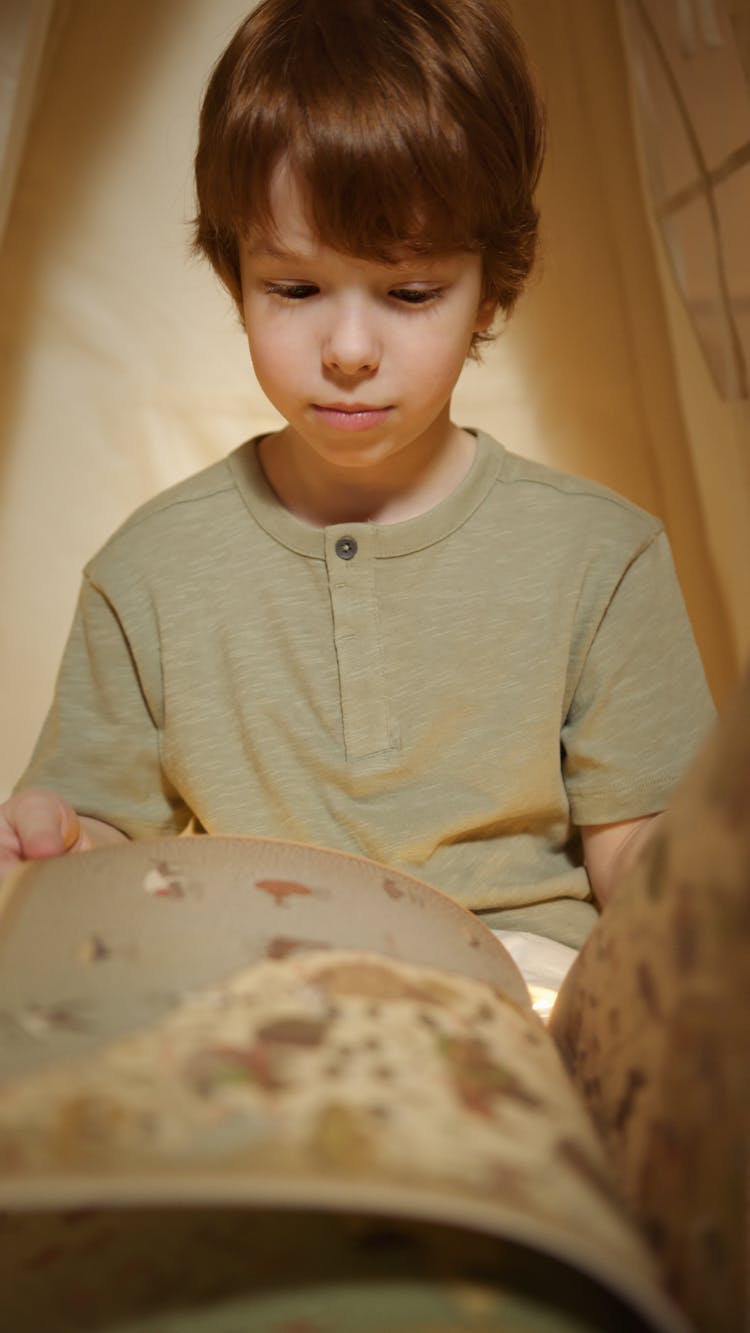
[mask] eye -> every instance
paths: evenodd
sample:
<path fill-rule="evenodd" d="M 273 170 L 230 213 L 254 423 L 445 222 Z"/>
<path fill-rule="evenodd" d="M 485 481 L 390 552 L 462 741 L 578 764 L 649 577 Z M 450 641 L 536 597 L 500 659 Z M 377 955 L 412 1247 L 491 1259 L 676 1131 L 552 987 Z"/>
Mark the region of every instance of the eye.
<path fill-rule="evenodd" d="M 389 295 L 404 304 L 418 306 L 434 303 L 443 295 L 443 288 L 415 288 L 405 287 L 401 288 L 391 289 Z"/>
<path fill-rule="evenodd" d="M 317 294 L 320 290 L 316 285 L 308 283 L 290 283 L 281 282 L 277 283 L 266 283 L 264 287 L 267 294 L 274 295 L 290 301 L 300 301 Z"/>

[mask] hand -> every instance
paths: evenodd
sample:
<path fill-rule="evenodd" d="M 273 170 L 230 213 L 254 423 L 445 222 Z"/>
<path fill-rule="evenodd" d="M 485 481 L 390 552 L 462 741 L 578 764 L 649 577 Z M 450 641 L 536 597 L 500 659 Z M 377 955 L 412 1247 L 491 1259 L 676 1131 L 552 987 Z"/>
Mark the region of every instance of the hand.
<path fill-rule="evenodd" d="M 0 805 L 0 880 L 18 863 L 91 849 L 93 843 L 89 832 L 76 812 L 64 799 L 53 792 L 40 789 L 29 789 L 18 793 Z"/>
<path fill-rule="evenodd" d="M 663 818 L 663 814 L 654 814 L 605 825 L 595 826 L 582 826 L 581 831 L 584 854 L 584 861 L 594 895 L 601 908 L 608 902 L 619 883 L 637 859 L 643 847 L 653 836 Z"/>

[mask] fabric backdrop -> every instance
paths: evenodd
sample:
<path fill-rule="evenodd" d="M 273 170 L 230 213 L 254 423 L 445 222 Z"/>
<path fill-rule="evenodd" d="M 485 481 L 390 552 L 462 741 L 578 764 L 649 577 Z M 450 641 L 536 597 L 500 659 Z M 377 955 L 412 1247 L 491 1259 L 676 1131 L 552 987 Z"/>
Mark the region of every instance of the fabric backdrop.
<path fill-rule="evenodd" d="M 24 765 L 44 714 L 73 609 L 82 564 L 136 504 L 277 421 L 253 380 L 237 317 L 210 272 L 190 258 L 191 165 L 199 100 L 208 70 L 247 8 L 246 0 L 56 0 L 32 101 L 27 96 L 33 63 L 17 67 L 31 113 L 18 161 L 0 260 L 0 735 L 0 796 Z M 541 193 L 545 243 L 539 273 L 509 326 L 479 367 L 468 366 L 456 395 L 456 420 L 489 430 L 515 451 L 603 481 L 664 518 L 712 687 L 721 701 L 750 645 L 750 523 L 747 404 L 730 408 L 717 398 L 658 253 L 644 206 L 617 8 L 597 0 L 516 0 L 514 7 L 549 102 L 551 147 Z"/>

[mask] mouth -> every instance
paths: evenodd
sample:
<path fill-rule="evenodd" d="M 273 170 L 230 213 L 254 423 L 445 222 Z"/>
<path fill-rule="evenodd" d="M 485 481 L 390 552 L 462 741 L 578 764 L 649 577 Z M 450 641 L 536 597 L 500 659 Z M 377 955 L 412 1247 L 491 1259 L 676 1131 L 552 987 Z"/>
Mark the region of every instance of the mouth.
<path fill-rule="evenodd" d="M 312 404 L 316 415 L 328 425 L 339 430 L 365 430 L 383 424 L 392 410 L 390 406 L 383 407 L 361 403 L 346 403 L 339 402 L 328 404 Z"/>

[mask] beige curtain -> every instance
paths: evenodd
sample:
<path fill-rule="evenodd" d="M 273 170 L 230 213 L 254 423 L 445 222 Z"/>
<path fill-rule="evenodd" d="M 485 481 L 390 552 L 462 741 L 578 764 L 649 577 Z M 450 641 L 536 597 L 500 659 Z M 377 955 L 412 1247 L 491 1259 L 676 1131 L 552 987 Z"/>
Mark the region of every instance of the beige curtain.
<path fill-rule="evenodd" d="M 245 0 L 59 0 L 54 12 L 0 257 L 0 636 L 0 794 L 7 790 L 25 762 L 49 700 L 84 561 L 137 503 L 276 421 L 253 381 L 237 320 L 213 278 L 188 257 L 192 154 L 199 97 L 208 69 L 247 7 Z M 700 362 L 667 292 L 643 206 L 616 6 L 599 0 L 517 0 L 514 6 L 548 98 L 552 132 L 543 192 L 544 262 L 530 293 L 481 368 L 468 367 L 456 397 L 457 420 L 489 429 L 514 450 L 599 479 L 664 517 L 711 683 L 719 700 L 731 684 L 750 637 L 735 559 L 747 538 L 750 480 L 743 468 L 739 422 L 730 423 L 701 381 Z"/>

